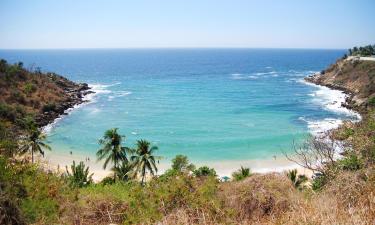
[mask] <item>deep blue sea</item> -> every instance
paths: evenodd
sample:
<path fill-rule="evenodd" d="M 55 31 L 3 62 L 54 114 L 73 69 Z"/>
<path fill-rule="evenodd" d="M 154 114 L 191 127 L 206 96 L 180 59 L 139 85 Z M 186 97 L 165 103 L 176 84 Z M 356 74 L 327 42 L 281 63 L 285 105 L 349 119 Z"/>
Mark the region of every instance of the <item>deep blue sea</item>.
<path fill-rule="evenodd" d="M 316 133 L 338 124 L 343 119 L 351 118 L 353 114 L 340 107 L 340 101 L 344 98 L 342 94 L 328 89 L 306 84 L 302 80 L 306 76 L 322 70 L 344 54 L 345 50 L 302 50 L 280 49 L 105 49 L 101 50 L 0 50 L 0 57 L 12 62 L 22 61 L 26 67 L 40 67 L 44 71 L 56 72 L 74 81 L 89 83 L 97 93 L 88 97 L 91 102 L 77 108 L 48 128 L 48 140 L 56 153 L 69 155 L 70 150 L 75 154 L 93 157 L 99 147 L 98 140 L 106 129 L 117 127 L 122 134 L 126 135 L 125 145 L 132 147 L 136 139 L 146 139 L 159 147 L 158 154 L 168 161 L 177 154 L 187 155 L 192 161 L 210 163 L 225 160 L 269 159 L 283 151 L 290 151 L 293 141 L 300 142 L 310 133 Z"/>

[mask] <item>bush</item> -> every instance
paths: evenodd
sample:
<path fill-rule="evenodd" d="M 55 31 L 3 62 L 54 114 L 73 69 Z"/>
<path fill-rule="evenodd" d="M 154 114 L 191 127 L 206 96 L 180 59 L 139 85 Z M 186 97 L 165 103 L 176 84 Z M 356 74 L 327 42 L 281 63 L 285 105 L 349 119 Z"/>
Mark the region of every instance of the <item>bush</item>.
<path fill-rule="evenodd" d="M 100 184 L 104 186 L 107 185 L 111 185 L 115 183 L 115 181 L 113 177 L 108 176 L 108 177 L 103 178 L 100 182 Z"/>
<path fill-rule="evenodd" d="M 71 186 L 74 187 L 79 187 L 79 188 L 88 186 L 89 185 L 93 182 L 92 178 L 93 174 L 89 174 L 89 167 L 86 167 L 84 163 L 81 161 L 77 166 L 74 160 L 73 163 L 71 166 L 71 172 L 69 172 L 67 165 L 66 168 L 66 175 Z"/>
<path fill-rule="evenodd" d="M 42 111 L 44 112 L 48 112 L 53 111 L 56 109 L 56 105 L 53 103 L 49 103 L 47 104 L 42 107 Z"/>
<path fill-rule="evenodd" d="M 354 129 L 353 129 L 349 127 L 344 126 L 340 128 L 337 132 L 335 136 L 336 139 L 337 137 L 337 140 L 345 140 L 354 135 L 355 132 Z"/>
<path fill-rule="evenodd" d="M 232 176 L 234 180 L 239 181 L 245 179 L 245 178 L 250 176 L 252 175 L 251 172 L 250 168 L 245 168 L 241 166 L 242 167 L 238 170 L 232 173 Z"/>
<path fill-rule="evenodd" d="M 96 210 L 97 214 L 86 214 L 86 218 L 82 218 L 86 223 L 95 222 L 101 224 L 107 224 L 111 223 L 122 224 L 156 224 L 161 222 L 164 217 L 173 214 L 178 210 L 187 211 L 191 216 L 189 224 L 196 224 L 199 217 L 204 213 L 207 219 L 213 218 L 218 219 L 223 213 L 222 205 L 217 196 L 218 186 L 218 182 L 213 176 L 203 180 L 199 180 L 185 174 L 178 177 L 173 177 L 166 182 L 158 179 L 154 179 L 148 182 L 146 186 L 142 186 L 137 182 L 117 182 L 112 185 L 93 185 L 81 190 L 80 196 L 84 199 L 88 199 L 82 209 L 84 212 Z M 111 220 L 106 216 L 100 215 L 100 208 L 106 214 L 111 214 Z M 176 221 L 175 224 L 181 224 Z"/>
<path fill-rule="evenodd" d="M 312 189 L 315 191 L 320 191 L 327 182 L 328 179 L 327 178 L 325 175 L 318 175 L 320 176 L 316 176 L 313 180 L 312 185 Z"/>
<path fill-rule="evenodd" d="M 0 195 L 5 194 L 8 200 L 7 201 L 14 202 L 12 208 L 17 207 L 20 211 L 24 221 L 28 224 L 57 224 L 61 207 L 65 210 L 70 210 L 66 206 L 70 202 L 74 202 L 76 191 L 70 188 L 66 184 L 66 180 L 55 174 L 45 172 L 36 165 L 14 161 L 9 161 L 0 156 Z M 3 214 L 1 213 L 0 220 L 3 218 Z M 1 221 L 0 224 L 8 224 Z M 16 212 L 13 208 L 11 212 Z M 3 209 L 0 205 L 0 211 Z M 15 217 L 18 215 L 10 215 Z"/>
<path fill-rule="evenodd" d="M 3 118 L 11 121 L 15 121 L 15 120 L 17 116 L 17 114 L 13 108 L 9 105 L 5 103 L 0 103 L 0 118 Z"/>
<path fill-rule="evenodd" d="M 187 156 L 181 155 L 176 155 L 174 159 L 172 159 L 172 169 L 179 172 L 189 172 L 194 170 L 195 168 L 194 164 L 189 163 L 189 158 L 188 160 Z"/>
<path fill-rule="evenodd" d="M 24 88 L 24 92 L 25 91 L 27 95 L 29 95 L 34 92 L 36 91 L 36 87 L 35 85 L 31 83 L 27 83 Z"/>
<path fill-rule="evenodd" d="M 370 99 L 369 97 L 368 104 L 368 105 L 374 107 L 375 105 L 375 97 L 371 97 Z"/>
<path fill-rule="evenodd" d="M 353 171 L 361 169 L 363 167 L 363 163 L 358 157 L 358 156 L 353 153 L 351 153 L 343 159 L 339 160 L 338 163 L 341 169 L 345 170 L 349 170 Z"/>
<path fill-rule="evenodd" d="M 206 177 L 210 176 L 215 177 L 217 176 L 216 171 L 212 168 L 210 168 L 206 166 L 203 166 L 193 171 L 193 174 L 197 177 Z"/>

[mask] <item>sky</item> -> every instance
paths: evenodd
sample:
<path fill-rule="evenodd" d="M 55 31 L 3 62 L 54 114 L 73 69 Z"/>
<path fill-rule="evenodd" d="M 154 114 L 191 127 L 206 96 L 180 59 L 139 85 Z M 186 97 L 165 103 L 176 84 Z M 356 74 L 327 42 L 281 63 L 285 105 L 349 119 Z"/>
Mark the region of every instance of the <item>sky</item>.
<path fill-rule="evenodd" d="M 45 49 L 76 48 L 196 48 L 200 47 L 211 48 L 314 48 L 342 49 L 360 45 L 375 44 L 375 0 L 220 0 L 67 0 L 0 0 L 0 49 Z"/>

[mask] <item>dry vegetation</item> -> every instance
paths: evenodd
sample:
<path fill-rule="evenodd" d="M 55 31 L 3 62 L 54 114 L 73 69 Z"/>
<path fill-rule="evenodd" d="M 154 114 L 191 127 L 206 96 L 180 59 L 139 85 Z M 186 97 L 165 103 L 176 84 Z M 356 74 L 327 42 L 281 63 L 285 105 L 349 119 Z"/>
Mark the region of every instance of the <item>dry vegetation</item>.
<path fill-rule="evenodd" d="M 176 172 L 173 168 L 160 177 L 155 177 L 143 186 L 135 180 L 113 182 L 109 179 L 97 184 L 88 184 L 83 187 L 72 186 L 69 179 L 65 176 L 46 171 L 38 165 L 15 160 L 3 153 L 0 157 L 0 224 L 150 224 L 307 224 L 316 225 L 325 224 L 360 225 L 375 224 L 375 114 L 370 103 L 361 122 L 355 124 L 347 122 L 329 136 L 342 142 L 345 149 L 340 159 L 333 159 L 334 150 L 328 145 L 315 140 L 308 145 L 299 148 L 302 158 L 296 158 L 302 166 L 313 168 L 322 174 L 307 182 L 311 184 L 298 187 L 285 173 L 252 174 L 244 168 L 238 172 L 238 181 L 220 182 L 210 168 L 201 169 L 199 173 Z M 0 149 L 10 151 L 17 149 L 8 137 L 18 138 L 10 135 L 9 128 L 19 126 L 15 120 L 43 111 L 42 105 L 63 100 L 60 90 L 63 84 L 57 84 L 60 78 L 54 81 L 56 75 L 41 74 L 37 71 L 31 73 L 26 71 L 19 65 L 12 65 L 17 71 L 12 79 L 8 80 L 9 71 L 0 73 L 0 78 L 2 113 L 0 131 L 1 142 Z M 359 90 L 363 97 L 367 93 L 366 101 L 372 97 L 373 80 L 369 81 L 373 65 L 359 64 L 341 68 L 346 73 L 354 73 L 359 66 L 366 67 L 366 78 L 343 78 L 347 75 L 336 74 L 338 84 L 353 83 L 353 89 L 362 82 L 370 82 L 371 86 Z M 317 154 L 320 164 L 318 168 L 312 161 Z M 241 171 L 246 172 L 247 176 L 241 176 Z M 35 88 L 29 87 L 29 83 L 35 84 Z M 338 68 L 332 70 L 328 69 L 326 73 L 330 73 Z M 185 169 L 191 166 L 186 162 Z M 6 117 L 14 113 L 15 117 Z"/>

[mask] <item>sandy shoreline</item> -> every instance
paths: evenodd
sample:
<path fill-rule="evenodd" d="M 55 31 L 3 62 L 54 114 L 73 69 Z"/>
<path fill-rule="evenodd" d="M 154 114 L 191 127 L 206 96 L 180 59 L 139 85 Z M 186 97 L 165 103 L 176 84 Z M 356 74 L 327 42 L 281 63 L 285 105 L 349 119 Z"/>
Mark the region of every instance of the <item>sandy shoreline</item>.
<path fill-rule="evenodd" d="M 296 168 L 300 173 L 308 176 L 312 176 L 312 171 L 303 168 L 295 163 L 288 160 L 283 156 L 278 156 L 277 158 L 261 159 L 237 160 L 222 160 L 218 161 L 196 162 L 192 161 L 197 167 L 205 165 L 215 169 L 220 177 L 226 176 L 230 177 L 232 173 L 242 166 L 251 168 L 252 171 L 257 173 L 276 172 L 281 172 Z M 109 169 L 104 170 L 102 166 L 104 162 L 97 162 L 96 157 L 89 160 L 86 155 L 71 154 L 64 154 L 60 152 L 53 151 L 46 153 L 46 157 L 40 159 L 47 168 L 56 171 L 65 172 L 65 167 L 71 165 L 74 159 L 77 162 L 83 161 L 86 165 L 90 167 L 90 172 L 94 173 L 93 177 L 95 181 L 99 181 L 112 173 Z M 170 167 L 170 161 L 162 160 L 158 167 L 158 174 L 161 174 Z M 337 128 L 342 123 L 336 123 L 327 127 L 320 123 L 320 130 L 324 129 L 326 131 Z M 342 102 L 344 102 L 346 98 L 342 96 L 339 96 L 334 104 L 340 107 Z M 58 117 L 54 122 L 44 127 L 44 131 L 47 132 L 52 128 L 54 124 L 60 120 Z M 88 104 L 97 93 L 85 96 L 86 104 Z M 306 84 L 326 88 L 326 87 L 305 81 Z M 68 113 L 76 108 L 86 105 L 82 104 L 67 110 Z M 356 114 L 357 112 L 352 111 L 342 107 L 342 110 L 346 110 L 350 113 Z M 343 92 L 342 95 L 346 95 Z M 93 88 L 94 92 L 95 88 Z"/>
<path fill-rule="evenodd" d="M 288 160 L 284 157 L 279 157 L 275 159 L 261 159 L 239 160 L 225 160 L 210 162 L 198 162 L 190 161 L 198 167 L 206 165 L 215 169 L 219 177 L 227 176 L 231 178 L 231 174 L 242 166 L 251 168 L 251 171 L 255 173 L 280 172 L 287 171 L 293 169 L 297 169 L 300 174 L 304 174 L 308 176 L 312 176 L 312 171 L 303 168 L 295 163 Z M 83 161 L 90 169 L 90 173 L 94 173 L 93 178 L 96 183 L 105 177 L 110 175 L 111 173 L 110 169 L 103 170 L 103 161 L 97 162 L 96 158 L 92 158 L 88 161 L 86 156 L 78 155 L 64 155 L 53 152 L 47 152 L 45 158 L 38 158 L 44 164 L 46 168 L 54 171 L 65 172 L 65 166 L 69 168 L 74 159 L 76 162 Z M 171 167 L 171 163 L 166 160 L 162 160 L 158 165 L 158 175 L 162 174 Z"/>

